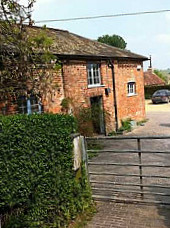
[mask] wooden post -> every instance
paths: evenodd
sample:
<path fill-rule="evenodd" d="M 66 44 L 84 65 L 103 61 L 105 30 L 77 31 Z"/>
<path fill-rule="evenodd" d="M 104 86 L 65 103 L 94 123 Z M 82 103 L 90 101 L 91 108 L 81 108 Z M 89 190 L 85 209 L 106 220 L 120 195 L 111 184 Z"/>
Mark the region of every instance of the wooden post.
<path fill-rule="evenodd" d="M 142 162 L 142 158 L 141 147 L 140 138 L 137 139 L 138 149 L 139 163 L 139 167 L 140 181 L 140 188 L 141 192 L 143 192 L 143 182 L 142 169 L 142 165 L 141 167 Z M 144 196 L 143 193 L 141 193 L 141 198 L 145 197 Z"/>
<path fill-rule="evenodd" d="M 89 185 L 90 185 L 89 169 L 88 164 L 88 160 L 87 147 L 87 143 L 85 137 L 81 136 L 82 146 L 82 159 L 85 164 L 86 173 Z"/>

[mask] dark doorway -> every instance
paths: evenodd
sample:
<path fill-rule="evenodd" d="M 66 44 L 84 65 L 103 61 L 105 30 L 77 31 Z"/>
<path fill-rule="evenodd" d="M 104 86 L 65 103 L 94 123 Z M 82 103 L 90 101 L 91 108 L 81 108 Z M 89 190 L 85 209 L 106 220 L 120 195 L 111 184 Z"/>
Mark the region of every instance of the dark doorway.
<path fill-rule="evenodd" d="M 94 97 L 91 97 L 90 100 L 91 104 L 92 118 L 94 130 L 94 133 L 100 134 L 104 134 L 105 132 L 104 118 L 103 109 L 103 101 L 102 96 L 98 96 Z"/>

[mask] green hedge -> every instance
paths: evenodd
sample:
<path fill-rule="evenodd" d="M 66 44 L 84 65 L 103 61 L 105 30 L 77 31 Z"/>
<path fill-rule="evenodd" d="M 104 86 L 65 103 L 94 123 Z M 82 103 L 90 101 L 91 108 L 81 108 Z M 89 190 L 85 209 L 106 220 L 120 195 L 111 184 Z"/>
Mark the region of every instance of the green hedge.
<path fill-rule="evenodd" d="M 0 204 L 0 213 L 2 216 L 2 224 L 4 228 L 11 228 L 56 227 L 60 227 L 64 226 L 88 205 L 91 200 L 90 192 L 86 180 L 84 169 L 82 169 L 82 174 L 79 179 L 75 178 L 75 173 L 73 167 L 72 141 L 69 135 L 76 131 L 76 124 L 73 116 L 45 114 L 41 115 L 36 115 L 19 115 L 4 117 L 0 115 Z"/>
<path fill-rule="evenodd" d="M 166 89 L 170 90 L 170 85 L 165 85 L 163 86 L 146 86 L 145 89 L 145 97 L 146 99 L 150 99 L 155 91 L 157 90 Z"/>

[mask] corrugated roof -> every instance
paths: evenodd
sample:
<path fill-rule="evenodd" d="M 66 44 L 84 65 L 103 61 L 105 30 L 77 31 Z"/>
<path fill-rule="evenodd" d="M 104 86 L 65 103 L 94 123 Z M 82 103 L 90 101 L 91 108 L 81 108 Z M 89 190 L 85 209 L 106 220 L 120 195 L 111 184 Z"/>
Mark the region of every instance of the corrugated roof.
<path fill-rule="evenodd" d="M 148 60 L 148 58 L 144 56 L 136 54 L 126 50 L 124 50 L 104 44 L 78 35 L 64 30 L 55 29 L 51 28 L 47 28 L 47 35 L 53 39 L 53 44 L 51 50 L 53 54 L 61 55 L 74 56 L 81 56 L 88 57 L 92 56 L 94 57 L 125 58 L 137 59 L 144 60 Z M 29 27 L 29 32 L 33 35 L 39 33 L 42 28 L 41 27 L 31 26 L 33 27 Z"/>
<path fill-rule="evenodd" d="M 148 71 L 146 72 L 144 72 L 144 84 L 145 86 L 160 85 L 164 85 L 166 84 L 165 81 L 164 81 L 160 78 L 154 73 L 153 74 L 152 69 L 148 69 Z"/>

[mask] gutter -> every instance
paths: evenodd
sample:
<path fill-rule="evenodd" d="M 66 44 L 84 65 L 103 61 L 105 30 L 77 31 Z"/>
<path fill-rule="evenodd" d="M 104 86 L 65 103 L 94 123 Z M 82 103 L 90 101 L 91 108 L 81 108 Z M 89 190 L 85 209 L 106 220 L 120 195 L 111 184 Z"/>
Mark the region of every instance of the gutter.
<path fill-rule="evenodd" d="M 135 57 L 124 57 L 108 56 L 92 55 L 85 55 L 69 54 L 56 54 L 54 52 L 54 56 L 55 55 L 60 59 L 69 60 L 93 60 L 91 59 L 96 60 L 94 59 L 99 60 L 109 60 L 107 59 L 112 60 L 110 59 L 115 60 L 133 60 L 131 61 L 135 60 L 135 61 L 137 60 L 142 61 L 146 61 L 150 60 L 148 58 L 144 56 L 143 58 L 143 56 Z"/>
<path fill-rule="evenodd" d="M 113 95 L 114 103 L 113 101 L 115 113 L 115 128 L 117 133 L 118 129 L 118 114 L 117 103 L 116 94 L 115 81 L 115 77 L 114 66 L 111 59 L 109 61 L 109 67 L 111 68 L 112 74 L 113 88 Z"/>

